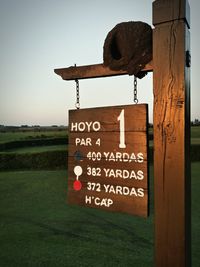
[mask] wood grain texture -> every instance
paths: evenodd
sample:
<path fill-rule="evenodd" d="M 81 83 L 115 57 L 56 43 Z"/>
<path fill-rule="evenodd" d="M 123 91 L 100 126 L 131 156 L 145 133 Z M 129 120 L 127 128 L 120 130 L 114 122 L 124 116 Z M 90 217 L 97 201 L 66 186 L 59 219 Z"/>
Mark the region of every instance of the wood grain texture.
<path fill-rule="evenodd" d="M 84 175 L 81 177 L 81 181 L 87 182 L 89 178 L 90 180 L 94 179 L 91 177 L 92 176 L 87 174 L 87 169 L 89 166 L 98 169 L 96 168 L 101 168 L 101 171 L 100 176 L 95 176 L 95 182 L 100 183 L 104 182 L 102 183 L 117 185 L 125 186 L 132 187 L 130 186 L 141 187 L 147 189 L 148 185 L 147 184 L 147 179 L 148 175 L 147 171 L 147 161 L 141 164 L 132 162 L 130 163 L 124 164 L 124 162 L 110 162 L 103 160 L 105 161 L 97 162 L 87 161 L 84 158 L 82 162 L 74 161 L 74 157 L 69 157 L 68 160 L 69 169 L 68 174 L 68 179 L 72 179 L 74 182 L 74 173 L 73 168 L 69 167 L 81 164 L 81 165 L 82 166 Z M 104 169 L 111 169 L 115 171 L 118 170 L 124 171 L 124 175 L 122 179 L 119 175 L 115 177 L 111 174 L 106 177 L 106 176 Z M 136 175 L 138 171 L 142 171 L 144 176 L 144 179 L 140 180 L 136 178 L 136 176 L 128 176 L 128 172 L 130 175 L 133 170 L 135 174 Z"/>
<path fill-rule="evenodd" d="M 123 212 L 145 217 L 148 216 L 148 141 L 147 137 L 148 125 L 148 112 L 146 103 L 138 105 L 134 105 L 75 110 L 69 111 L 69 132 L 68 165 L 68 203 L 103 209 L 112 211 Z M 126 148 L 119 148 L 120 138 L 120 124 L 118 118 L 122 110 L 124 110 L 125 136 L 125 140 Z M 79 191 L 75 191 L 73 185 L 76 178 L 74 168 L 81 165 L 82 173 L 80 179 L 83 188 Z M 95 204 L 95 199 L 111 199 L 113 202 L 110 207 Z M 101 187 L 101 191 L 91 190 L 87 189 L 91 182 Z M 100 127 L 92 128 L 93 123 L 99 123 Z M 106 192 L 105 187 L 112 187 L 111 192 Z M 91 203 L 86 203 L 85 198 L 92 198 Z M 91 125 L 84 129 L 84 124 Z M 136 192 L 142 191 L 142 196 Z M 96 144 L 97 140 L 100 140 L 100 143 Z M 91 153 L 95 154 L 90 158 Z M 94 156 L 98 154 L 98 158 Z M 88 143 L 84 140 L 89 140 Z M 129 191 L 133 193 L 128 194 Z"/>
<path fill-rule="evenodd" d="M 104 66 L 104 64 L 92 64 L 94 65 L 77 66 L 73 66 L 66 68 L 55 69 L 54 72 L 58 75 L 64 80 L 87 79 L 90 78 L 97 78 L 108 77 L 124 75 L 128 75 L 128 72 L 124 70 L 112 70 L 108 67 Z M 141 72 L 151 72 L 153 68 L 153 63 L 149 62 L 143 69 Z"/>
<path fill-rule="evenodd" d="M 183 16 L 181 16 L 170 22 L 173 18 L 174 14 L 173 10 L 185 10 L 185 1 L 161 1 L 154 2 L 154 9 L 156 4 L 156 8 L 154 12 L 155 17 L 161 17 L 166 18 L 165 23 L 156 25 L 153 38 L 154 70 L 153 76 L 154 82 L 154 183 L 155 205 L 155 234 L 156 266 L 168 267 L 173 266 L 187 267 L 191 266 L 191 255 L 190 246 L 191 242 L 190 235 L 191 228 L 190 221 L 191 216 L 190 201 L 190 160 L 189 151 L 190 111 L 189 104 L 190 100 L 189 93 L 189 68 L 186 67 L 185 60 L 185 53 L 188 48 L 188 29 L 187 24 L 184 19 L 177 20 Z M 169 10 L 164 7 L 168 4 Z M 165 13 L 169 14 L 167 19 L 165 15 Z"/>
<path fill-rule="evenodd" d="M 182 1 L 176 0 L 155 0 L 153 3 L 153 24 L 154 26 L 161 23 L 164 23 L 175 20 L 179 20 L 183 19 L 187 24 L 187 25 L 190 29 L 190 7 L 188 1 L 189 0 L 180 0 Z M 164 9 L 164 13 L 163 11 Z"/>
<path fill-rule="evenodd" d="M 69 113 L 69 131 L 72 132 L 71 123 L 71 118 L 77 122 L 82 122 L 86 121 L 86 119 L 93 122 L 97 120 L 98 117 L 98 121 L 101 123 L 101 127 L 100 131 L 102 132 L 107 131 L 119 131 L 118 123 L 116 118 L 118 117 L 120 113 L 124 106 L 126 109 L 126 118 L 125 123 L 126 127 L 126 131 L 135 131 L 139 132 L 143 131 L 145 132 L 147 128 L 146 121 L 144 119 L 147 113 L 147 105 L 145 104 L 138 104 L 136 105 L 116 106 L 112 108 L 112 107 L 100 107 L 90 109 L 70 110 Z M 92 128 L 91 131 L 93 131 Z M 94 115 L 95 112 L 95 117 Z"/>
<path fill-rule="evenodd" d="M 91 142 L 92 146 L 87 146 L 81 145 L 79 144 L 78 146 L 81 150 L 83 157 L 86 157 L 87 152 L 91 149 L 96 152 L 101 151 L 102 144 L 104 148 L 104 152 L 115 151 L 117 151 L 117 149 L 123 153 L 124 152 L 129 153 L 129 154 L 133 152 L 136 153 L 143 151 L 144 159 L 145 160 L 147 160 L 147 155 L 146 150 L 147 142 L 146 133 L 144 132 L 127 132 L 125 135 L 126 141 L 126 150 L 122 149 L 119 148 L 119 143 L 120 139 L 119 136 L 119 132 L 115 131 L 116 132 L 112 132 L 106 133 L 108 132 L 93 133 L 87 134 L 89 133 L 82 133 L 77 135 L 80 139 L 84 138 L 83 143 L 86 138 L 91 138 Z M 74 133 L 69 135 L 69 153 L 68 151 L 69 156 L 72 156 L 71 151 L 76 151 L 77 147 L 75 143 L 76 142 L 77 134 L 75 133 Z M 101 142 L 101 147 L 94 145 L 99 137 L 102 141 Z M 105 160 L 105 156 L 102 155 L 102 159 L 104 158 Z M 81 139 L 80 142 L 82 141 Z"/>
<path fill-rule="evenodd" d="M 70 196 L 70 203 L 68 197 L 68 203 L 87 207 L 102 209 L 107 211 L 116 212 L 126 213 L 143 217 L 146 217 L 147 215 L 145 210 L 148 202 L 148 196 L 146 191 L 145 191 L 143 199 L 141 202 L 141 198 L 132 196 L 133 197 L 130 197 L 123 195 L 118 194 L 118 195 L 110 193 L 110 194 L 103 192 L 97 193 L 99 192 L 91 192 L 91 193 L 86 190 L 86 186 L 83 182 L 83 188 L 81 191 L 77 192 L 72 189 L 73 184 L 71 180 L 69 180 L 68 187 L 71 188 L 67 191 Z M 98 198 L 98 202 L 96 203 L 99 203 L 99 199 L 109 199 L 113 200 L 113 205 L 109 207 L 97 205 L 96 206 L 93 200 L 90 205 L 88 202 L 86 205 L 85 201 L 85 197 L 91 197 Z"/>

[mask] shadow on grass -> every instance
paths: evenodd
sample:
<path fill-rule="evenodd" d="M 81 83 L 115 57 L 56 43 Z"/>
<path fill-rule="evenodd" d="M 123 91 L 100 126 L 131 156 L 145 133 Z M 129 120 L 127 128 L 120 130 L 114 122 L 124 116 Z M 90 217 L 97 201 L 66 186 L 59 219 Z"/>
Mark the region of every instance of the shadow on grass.
<path fill-rule="evenodd" d="M 60 236 L 65 237 L 67 241 L 77 239 L 77 240 L 105 246 L 106 245 L 110 246 L 114 242 L 118 241 L 117 244 L 118 249 L 122 250 L 124 249 L 132 252 L 133 245 L 137 244 L 138 247 L 147 248 L 152 247 L 153 243 L 148 239 L 141 237 L 139 233 L 133 230 L 126 228 L 107 219 L 101 217 L 89 212 L 86 208 L 84 212 L 87 217 L 94 217 L 90 219 L 92 220 L 87 219 L 75 221 L 74 219 L 67 219 L 67 222 L 62 221 L 62 223 L 55 222 L 53 221 L 50 223 L 34 220 L 35 219 L 19 216 L 15 216 L 4 214 L 0 215 L 1 219 L 5 222 L 9 222 L 13 224 L 13 222 L 18 223 L 21 225 L 27 224 L 29 229 L 34 229 L 34 226 L 38 227 L 35 231 L 41 236 L 39 237 L 44 237 L 48 235 Z M 45 231 L 40 232 L 38 228 L 39 228 Z M 125 241 L 123 243 L 123 237 Z"/>

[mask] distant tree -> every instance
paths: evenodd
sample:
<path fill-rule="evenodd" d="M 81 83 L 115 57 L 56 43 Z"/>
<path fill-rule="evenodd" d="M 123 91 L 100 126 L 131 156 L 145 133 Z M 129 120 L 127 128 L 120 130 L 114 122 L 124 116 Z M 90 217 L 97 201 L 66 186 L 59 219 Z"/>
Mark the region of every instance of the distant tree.
<path fill-rule="evenodd" d="M 195 119 L 193 125 L 197 126 L 200 125 L 200 123 L 199 119 Z"/>

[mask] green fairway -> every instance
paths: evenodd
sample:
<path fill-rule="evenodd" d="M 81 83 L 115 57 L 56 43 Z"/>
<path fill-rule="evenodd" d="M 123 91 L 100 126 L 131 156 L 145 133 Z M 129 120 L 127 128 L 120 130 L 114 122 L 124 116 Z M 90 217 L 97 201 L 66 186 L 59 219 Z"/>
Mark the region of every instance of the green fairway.
<path fill-rule="evenodd" d="M 0 172 L 0 241 L 0 266 L 10 267 L 13 266 L 46 266 L 50 267 L 57 266 L 109 266 L 132 266 L 149 267 L 153 266 L 153 248 L 154 244 L 153 239 L 153 201 L 151 197 L 151 216 L 147 219 L 140 218 L 124 214 L 113 213 L 92 209 L 66 205 L 67 175 L 66 171 L 63 170 L 59 171 L 36 171 Z M 192 208 L 193 237 L 192 241 L 193 249 L 193 266 L 196 267 L 200 266 L 199 254 L 200 240 L 199 234 L 200 226 L 200 209 L 199 204 L 200 196 L 199 192 L 200 184 L 199 176 L 200 170 L 200 163 L 194 163 L 192 166 Z M 153 182 L 152 169 L 151 169 L 151 186 Z"/>
<path fill-rule="evenodd" d="M 36 139 L 53 138 L 66 137 L 67 135 L 67 131 L 66 129 L 58 130 L 48 130 L 42 131 L 36 130 L 32 129 L 34 130 L 21 131 L 11 132 L 13 131 L 4 132 L 0 132 L 0 143 L 4 143 L 13 141 L 28 140 Z"/>
<path fill-rule="evenodd" d="M 200 126 L 191 126 L 191 137 L 194 138 L 200 138 Z"/>

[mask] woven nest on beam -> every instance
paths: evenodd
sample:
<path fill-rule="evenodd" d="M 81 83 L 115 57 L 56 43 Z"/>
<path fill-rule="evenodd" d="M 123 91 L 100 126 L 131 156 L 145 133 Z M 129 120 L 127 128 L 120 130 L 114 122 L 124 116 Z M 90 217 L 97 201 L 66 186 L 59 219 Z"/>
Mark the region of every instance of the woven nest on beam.
<path fill-rule="evenodd" d="M 124 22 L 116 25 L 108 34 L 105 40 L 103 50 L 103 57 L 104 65 L 107 66 L 112 70 L 123 70 L 127 71 L 129 75 L 134 75 L 139 78 L 145 77 L 145 73 L 140 72 L 144 67 L 148 63 L 152 60 L 152 30 L 151 26 L 146 23 L 138 21 L 136 22 L 131 21 L 129 22 Z"/>

